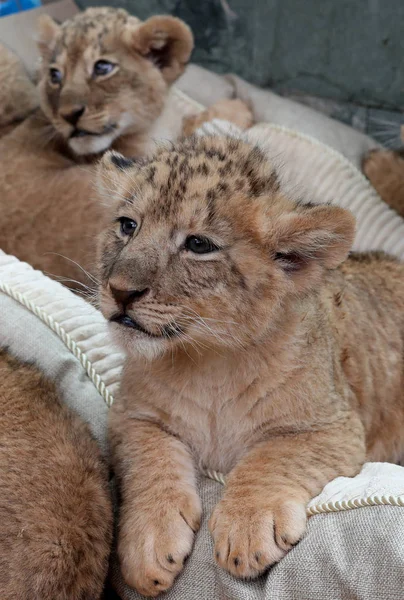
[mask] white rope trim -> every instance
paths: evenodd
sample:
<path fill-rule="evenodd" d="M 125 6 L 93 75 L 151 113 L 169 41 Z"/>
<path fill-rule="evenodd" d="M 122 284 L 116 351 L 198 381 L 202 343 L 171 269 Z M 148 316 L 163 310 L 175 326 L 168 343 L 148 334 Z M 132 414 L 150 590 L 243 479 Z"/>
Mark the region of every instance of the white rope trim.
<path fill-rule="evenodd" d="M 22 294 L 14 289 L 6 283 L 0 280 L 0 291 L 1 291 L 25 307 L 39 318 L 43 322 L 58 336 L 73 355 L 78 359 L 92 382 L 106 403 L 109 408 L 112 404 L 114 399 L 112 394 L 108 389 L 105 383 L 95 369 L 85 353 L 81 350 L 79 346 L 71 337 L 60 324 L 56 321 L 42 309 L 28 299 Z"/>
<path fill-rule="evenodd" d="M 355 499 L 324 503 L 308 507 L 306 512 L 308 516 L 313 516 L 317 514 L 344 511 L 364 507 L 386 505 L 404 507 L 404 496 L 378 496 L 376 495 L 368 497 Z"/>
<path fill-rule="evenodd" d="M 344 511 L 364 507 L 386 505 L 404 507 L 404 496 L 379 496 L 375 495 L 369 497 L 352 499 L 347 501 L 345 500 L 332 502 L 332 501 L 329 502 L 307 507 L 306 512 L 307 516 L 310 517 L 319 514 Z M 226 481 L 225 477 L 222 473 L 212 470 L 205 470 L 204 475 L 210 479 L 224 485 Z"/>

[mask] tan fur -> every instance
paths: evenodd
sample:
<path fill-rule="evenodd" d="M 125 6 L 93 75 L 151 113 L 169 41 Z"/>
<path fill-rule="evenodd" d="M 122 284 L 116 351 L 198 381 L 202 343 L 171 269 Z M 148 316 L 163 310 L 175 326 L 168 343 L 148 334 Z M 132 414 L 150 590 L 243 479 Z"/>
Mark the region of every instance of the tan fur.
<path fill-rule="evenodd" d="M 0 43 L 0 77 L 1 81 L 0 90 L 0 138 L 5 135 L 10 131 L 24 118 L 37 107 L 37 100 L 35 88 L 25 72 L 19 60 L 10 50 Z"/>
<path fill-rule="evenodd" d="M 170 587 L 192 548 L 194 531 L 198 528 L 201 510 L 195 482 L 197 469 L 215 469 L 228 475 L 223 496 L 210 519 L 217 563 L 238 577 L 254 577 L 281 558 L 303 536 L 306 521 L 305 506 L 335 476 L 355 476 L 365 460 L 398 461 L 403 457 L 404 266 L 390 257 L 373 254 L 347 256 L 354 236 L 354 217 L 338 207 L 298 204 L 281 195 L 276 174 L 260 150 L 235 139 L 205 138 L 188 140 L 142 164 L 123 163 L 118 155 L 106 154 L 99 171 L 99 192 L 110 203 L 104 214 L 108 224 L 100 240 L 100 305 L 114 335 L 127 351 L 120 395 L 111 411 L 110 430 L 113 461 L 122 497 L 118 549 L 125 582 L 151 597 Z M 220 250 L 198 255 L 186 248 L 191 235 L 208 237 Z M 123 232 L 119 220 L 123 217 L 138 222 L 133 234 Z"/>
<path fill-rule="evenodd" d="M 99 225 L 100 209 L 93 201 L 93 175 L 88 163 L 94 160 L 93 154 L 112 146 L 131 156 L 142 156 L 144 137 L 163 109 L 167 92 L 172 82 L 182 73 L 193 46 L 192 33 L 183 22 L 173 17 L 155 16 L 143 23 L 121 9 L 91 8 L 59 26 L 48 16 L 40 17 L 38 42 L 42 58 L 38 87 L 41 109 L 0 140 L 0 153 L 2 164 L 0 172 L 0 248 L 46 272 L 82 282 L 87 279 L 75 264 L 57 255 L 63 255 L 89 269 L 93 268 L 94 250 L 94 237 Z M 75 127 L 101 135 L 71 137 L 74 127 L 62 117 L 80 106 L 85 109 Z M 112 73 L 104 77 L 94 77 L 92 73 L 95 62 L 101 59 L 109 60 L 118 65 Z M 50 83 L 49 68 L 58 68 L 63 78 L 61 86 Z"/>
<path fill-rule="evenodd" d="M 216 118 L 226 120 L 234 124 L 243 130 L 250 128 L 253 124 L 253 115 L 251 111 L 245 103 L 239 99 L 223 99 L 199 114 L 184 117 L 183 122 L 183 127 L 182 131 L 185 136 L 189 136 L 195 132 L 203 123 L 211 121 Z"/>
<path fill-rule="evenodd" d="M 1 490 L 0 511 L 0 581 L 1 597 L 7 600 L 97 600 L 101 597 L 108 566 L 112 525 L 112 510 L 108 488 L 108 473 L 87 427 L 60 403 L 54 385 L 45 379 L 34 366 L 22 364 L 0 349 L 0 486 Z"/>
<path fill-rule="evenodd" d="M 404 156 L 402 152 L 383 150 L 373 150 L 364 157 L 362 164 L 363 171 L 384 201 L 392 208 L 404 217 Z"/>

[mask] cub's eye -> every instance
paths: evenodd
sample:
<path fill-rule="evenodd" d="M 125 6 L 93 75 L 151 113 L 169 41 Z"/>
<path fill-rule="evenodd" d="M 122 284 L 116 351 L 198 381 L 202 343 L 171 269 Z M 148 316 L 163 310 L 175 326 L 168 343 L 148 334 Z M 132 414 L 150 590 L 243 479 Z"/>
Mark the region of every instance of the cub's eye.
<path fill-rule="evenodd" d="M 184 245 L 185 249 L 197 254 L 204 254 L 213 252 L 219 250 L 218 246 L 215 245 L 212 241 L 207 238 L 198 236 L 188 236 L 186 240 Z"/>
<path fill-rule="evenodd" d="M 120 229 L 122 234 L 127 236 L 131 236 L 135 231 L 137 228 L 137 222 L 132 219 L 126 217 L 122 217 L 118 219 L 118 220 L 120 224 Z"/>
<path fill-rule="evenodd" d="M 61 83 L 62 81 L 62 74 L 58 69 L 54 68 L 50 68 L 49 73 L 49 77 L 52 84 L 56 85 Z"/>
<path fill-rule="evenodd" d="M 112 71 L 116 66 L 115 64 L 105 60 L 99 60 L 94 64 L 93 73 L 94 76 L 104 76 L 112 72 Z"/>

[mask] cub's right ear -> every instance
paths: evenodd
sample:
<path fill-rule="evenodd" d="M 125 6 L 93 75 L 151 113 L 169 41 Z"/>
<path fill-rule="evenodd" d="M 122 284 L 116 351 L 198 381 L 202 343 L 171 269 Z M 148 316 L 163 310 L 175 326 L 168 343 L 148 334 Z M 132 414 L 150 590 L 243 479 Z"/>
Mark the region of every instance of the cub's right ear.
<path fill-rule="evenodd" d="M 56 46 L 56 44 L 61 28 L 49 15 L 41 15 L 37 22 L 37 31 L 36 40 L 38 48 L 42 58 L 50 60 L 53 52 Z"/>
<path fill-rule="evenodd" d="M 124 186 L 124 180 L 123 176 L 126 172 L 133 171 L 134 167 L 137 171 L 137 165 L 135 161 L 120 154 L 114 151 L 109 151 L 104 154 L 97 166 L 96 183 L 97 190 L 102 198 L 110 205 L 111 198 L 123 198 L 123 194 L 122 190 Z"/>
<path fill-rule="evenodd" d="M 162 15 L 157 15 L 150 18 L 143 23 L 128 24 L 124 37 L 128 45 L 153 63 L 160 71 L 168 84 L 172 84 L 183 72 L 193 50 L 194 42 L 192 31 L 183 21 L 175 17 Z"/>
<path fill-rule="evenodd" d="M 324 269 L 336 269 L 347 257 L 354 240 L 355 230 L 355 218 L 350 212 L 340 207 L 324 205 L 307 206 L 298 211 L 293 211 L 282 215 L 277 224 L 276 234 L 277 240 L 275 245 L 274 260 L 295 285 L 296 289 L 302 290 L 314 285 L 320 280 Z"/>

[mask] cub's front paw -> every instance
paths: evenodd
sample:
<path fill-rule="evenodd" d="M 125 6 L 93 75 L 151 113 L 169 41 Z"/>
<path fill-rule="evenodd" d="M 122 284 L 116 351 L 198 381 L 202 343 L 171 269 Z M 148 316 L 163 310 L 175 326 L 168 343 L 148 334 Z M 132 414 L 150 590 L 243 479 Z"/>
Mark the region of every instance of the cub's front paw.
<path fill-rule="evenodd" d="M 170 588 L 183 567 L 185 561 L 192 549 L 195 533 L 199 529 L 201 517 L 201 503 L 196 494 L 184 494 L 168 500 L 157 501 L 141 506 L 123 506 L 118 543 L 118 553 L 120 560 L 122 574 L 127 585 L 145 596 L 154 597 Z"/>
<path fill-rule="evenodd" d="M 216 507 L 209 522 L 209 527 L 213 537 L 215 546 L 215 556 L 218 564 L 236 577 L 247 578 L 254 578 L 263 572 L 271 565 L 279 561 L 300 539 L 305 531 L 306 523 L 306 514 L 305 505 L 295 501 L 267 502 L 263 499 L 257 501 L 252 498 L 233 498 L 225 496 Z M 265 496 L 265 490 L 260 493 Z"/>

